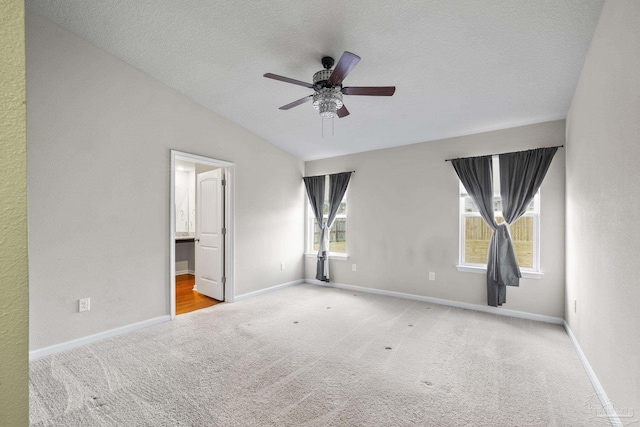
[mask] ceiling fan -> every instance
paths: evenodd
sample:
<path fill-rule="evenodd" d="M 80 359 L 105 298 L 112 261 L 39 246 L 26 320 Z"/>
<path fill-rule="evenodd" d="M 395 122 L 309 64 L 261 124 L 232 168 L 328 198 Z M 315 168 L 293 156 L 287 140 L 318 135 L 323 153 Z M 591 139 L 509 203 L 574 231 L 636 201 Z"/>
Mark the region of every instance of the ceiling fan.
<path fill-rule="evenodd" d="M 269 73 L 264 74 L 264 77 L 302 86 L 315 90 L 314 94 L 305 97 L 280 107 L 281 110 L 287 110 L 307 102 L 313 100 L 313 107 L 318 110 L 322 118 L 331 118 L 337 115 L 340 119 L 350 114 L 343 102 L 343 95 L 386 96 L 392 96 L 395 91 L 395 86 L 373 87 L 343 87 L 342 82 L 360 60 L 360 57 L 350 52 L 344 51 L 334 70 L 331 70 L 335 62 L 332 57 L 323 57 L 321 62 L 325 69 L 313 74 L 313 84 Z"/>

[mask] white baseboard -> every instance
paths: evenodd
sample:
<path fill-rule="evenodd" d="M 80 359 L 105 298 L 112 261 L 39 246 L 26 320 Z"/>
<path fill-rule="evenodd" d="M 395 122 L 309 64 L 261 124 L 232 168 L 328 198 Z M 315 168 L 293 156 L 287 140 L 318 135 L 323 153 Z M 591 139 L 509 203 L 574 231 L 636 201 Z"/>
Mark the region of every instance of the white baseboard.
<path fill-rule="evenodd" d="M 623 425 L 613 405 L 608 398 L 604 390 L 595 373 L 591 367 L 577 340 L 567 322 L 563 321 L 564 327 L 573 345 L 593 387 L 602 405 L 602 409 L 607 415 L 610 422 L 613 427 L 622 427 Z"/>
<path fill-rule="evenodd" d="M 193 270 L 180 270 L 175 272 L 176 277 L 177 275 L 181 275 L 188 274 L 195 275 L 195 271 Z"/>
<path fill-rule="evenodd" d="M 332 287 L 362 292 L 426 302 L 442 305 L 490 313 L 504 316 L 513 317 L 561 325 L 564 323 L 564 319 L 555 317 L 524 312 L 494 307 L 461 302 L 418 295 L 378 289 L 357 286 L 331 282 L 327 283 L 314 279 L 306 279 L 305 282 L 316 285 Z"/>
<path fill-rule="evenodd" d="M 277 285 L 267 288 L 252 292 L 240 295 L 236 295 L 234 298 L 234 302 L 236 302 L 250 298 L 277 290 L 288 287 L 293 286 L 304 283 L 306 281 L 303 279 L 293 281 Z"/>
<path fill-rule="evenodd" d="M 50 355 L 62 352 L 67 350 L 113 337 L 158 324 L 170 321 L 170 316 L 166 315 L 150 319 L 140 322 L 109 330 L 95 334 L 43 348 L 35 350 L 29 352 L 29 361 Z"/>

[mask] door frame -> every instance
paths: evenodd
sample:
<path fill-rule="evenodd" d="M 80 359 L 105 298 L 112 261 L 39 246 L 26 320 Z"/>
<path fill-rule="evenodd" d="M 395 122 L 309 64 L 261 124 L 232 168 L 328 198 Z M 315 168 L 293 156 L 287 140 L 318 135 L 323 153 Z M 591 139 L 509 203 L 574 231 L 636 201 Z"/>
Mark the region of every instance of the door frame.
<path fill-rule="evenodd" d="M 234 221 L 234 200 L 235 164 L 230 162 L 175 150 L 171 150 L 169 218 L 169 246 L 170 250 L 169 269 L 169 288 L 170 316 L 172 320 L 176 318 L 176 304 L 175 249 L 175 180 L 176 160 L 180 160 L 214 166 L 224 169 L 226 182 L 224 208 L 224 225 L 227 230 L 224 246 L 224 263 L 226 282 L 224 286 L 225 302 L 233 302 L 235 295 L 235 261 L 234 240 L 235 236 Z"/>

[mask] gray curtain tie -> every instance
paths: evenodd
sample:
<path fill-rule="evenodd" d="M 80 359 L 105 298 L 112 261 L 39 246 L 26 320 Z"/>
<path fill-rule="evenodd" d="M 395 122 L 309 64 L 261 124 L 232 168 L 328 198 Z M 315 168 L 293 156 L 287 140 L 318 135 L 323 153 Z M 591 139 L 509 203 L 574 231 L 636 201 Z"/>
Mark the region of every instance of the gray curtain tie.
<path fill-rule="evenodd" d="M 513 251 L 513 249 L 511 241 L 510 224 L 504 222 L 497 225 L 496 229 L 494 230 L 490 244 L 490 249 L 494 255 L 489 257 L 489 259 L 492 264 L 493 269 L 490 269 L 492 273 L 492 279 L 496 282 L 507 285 L 503 280 L 500 280 L 500 260 L 503 260 L 507 257 L 505 252 L 509 250 L 509 245 Z M 507 243 L 502 236 L 504 234 L 509 237 L 509 241 Z M 519 266 L 517 272 L 518 277 L 521 277 Z"/>
<path fill-rule="evenodd" d="M 508 223 L 500 223 L 492 237 L 491 245 L 492 253 L 489 258 L 491 269 L 490 267 L 491 278 L 497 285 L 504 286 L 519 286 L 518 279 L 522 277 L 517 261 L 515 250 L 511 237 Z"/>

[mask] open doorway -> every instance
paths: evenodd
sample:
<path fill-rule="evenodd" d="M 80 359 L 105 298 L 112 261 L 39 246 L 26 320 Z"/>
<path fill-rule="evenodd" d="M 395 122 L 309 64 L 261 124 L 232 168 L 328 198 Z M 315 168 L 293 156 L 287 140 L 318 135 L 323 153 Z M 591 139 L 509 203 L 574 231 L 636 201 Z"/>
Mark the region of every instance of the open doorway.
<path fill-rule="evenodd" d="M 179 314 L 211 306 L 223 301 L 229 302 L 233 301 L 233 163 L 172 150 L 171 155 L 170 232 L 170 313 L 172 319 Z"/>

